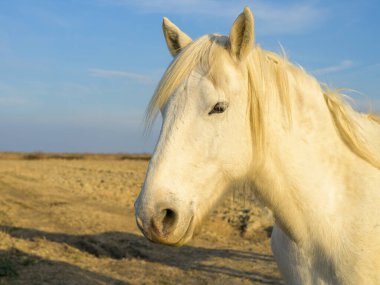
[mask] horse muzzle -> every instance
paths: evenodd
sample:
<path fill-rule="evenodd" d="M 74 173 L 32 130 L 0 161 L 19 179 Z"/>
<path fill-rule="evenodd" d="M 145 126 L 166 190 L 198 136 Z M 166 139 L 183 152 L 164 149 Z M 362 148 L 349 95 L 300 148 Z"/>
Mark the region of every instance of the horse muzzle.
<path fill-rule="evenodd" d="M 140 230 L 141 230 L 145 237 L 154 242 L 168 245 L 179 246 L 184 244 L 192 238 L 194 230 L 194 215 L 190 212 L 181 212 L 177 209 L 163 204 L 152 207 L 148 207 L 136 200 L 135 207 L 136 223 Z"/>

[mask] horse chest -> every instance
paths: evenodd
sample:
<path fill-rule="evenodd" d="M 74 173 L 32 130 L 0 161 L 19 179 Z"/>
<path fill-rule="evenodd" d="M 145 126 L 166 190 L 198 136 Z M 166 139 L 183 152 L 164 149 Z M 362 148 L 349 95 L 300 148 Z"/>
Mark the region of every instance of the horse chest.
<path fill-rule="evenodd" d="M 362 258 L 358 259 L 354 258 L 350 260 L 344 260 L 339 264 L 333 263 L 316 251 L 312 253 L 302 249 L 293 241 L 277 226 L 275 226 L 272 235 L 272 249 L 279 269 L 285 280 L 286 284 L 299 285 L 306 285 L 310 284 L 321 285 L 329 285 L 374 284 L 379 284 L 380 280 L 376 275 L 379 269 L 374 267 L 379 266 L 378 261 L 374 260 L 367 256 L 368 260 L 363 260 L 366 262 L 361 262 Z"/>

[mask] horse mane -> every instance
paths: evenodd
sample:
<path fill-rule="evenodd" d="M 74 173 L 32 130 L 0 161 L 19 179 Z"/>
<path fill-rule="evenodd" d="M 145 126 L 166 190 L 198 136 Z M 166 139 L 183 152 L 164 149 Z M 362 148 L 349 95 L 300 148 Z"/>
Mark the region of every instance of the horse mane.
<path fill-rule="evenodd" d="M 284 124 L 290 126 L 292 121 L 291 110 L 291 98 L 292 87 L 290 82 L 308 84 L 312 87 L 317 88 L 323 96 L 338 134 L 351 151 L 380 170 L 380 117 L 372 113 L 366 114 L 356 112 L 344 99 L 342 94 L 322 87 L 316 79 L 308 74 L 301 68 L 290 63 L 287 58 L 262 49 L 256 45 L 242 67 L 246 70 L 248 78 L 248 98 L 249 114 L 251 121 L 252 134 L 257 155 L 263 155 L 265 151 L 265 127 L 269 119 L 266 115 L 268 106 L 278 106 L 285 116 Z M 221 53 L 228 52 L 229 39 L 225 36 L 213 34 L 204 36 L 190 44 L 174 58 L 157 87 L 146 111 L 146 120 L 148 128 L 152 124 L 159 110 L 164 106 L 178 86 L 189 76 L 190 72 L 196 68 L 200 68 L 213 82 L 217 81 L 220 64 Z"/>
<path fill-rule="evenodd" d="M 331 114 L 336 128 L 340 136 L 347 146 L 357 155 L 379 169 L 380 169 L 380 117 L 372 113 L 361 113 L 357 112 L 344 100 L 344 96 L 338 92 L 335 92 L 331 90 L 326 90 L 323 93 L 324 98 Z"/>

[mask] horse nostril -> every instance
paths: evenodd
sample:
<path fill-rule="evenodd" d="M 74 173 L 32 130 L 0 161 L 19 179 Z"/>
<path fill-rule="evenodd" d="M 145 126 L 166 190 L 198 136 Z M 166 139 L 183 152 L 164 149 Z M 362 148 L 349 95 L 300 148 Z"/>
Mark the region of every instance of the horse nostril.
<path fill-rule="evenodd" d="M 169 228 L 175 224 L 177 217 L 176 213 L 172 210 L 170 209 L 166 209 L 162 211 L 164 212 L 163 224 L 165 228 Z"/>
<path fill-rule="evenodd" d="M 158 235 L 164 237 L 162 236 L 167 236 L 173 229 L 177 222 L 178 218 L 178 216 L 174 210 L 170 209 L 163 209 L 157 215 L 152 218 L 151 223 L 153 229 L 156 233 Z"/>

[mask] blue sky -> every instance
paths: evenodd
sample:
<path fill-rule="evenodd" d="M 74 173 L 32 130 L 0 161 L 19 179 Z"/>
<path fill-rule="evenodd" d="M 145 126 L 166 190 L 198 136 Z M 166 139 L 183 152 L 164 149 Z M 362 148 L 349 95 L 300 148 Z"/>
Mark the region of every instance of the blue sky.
<path fill-rule="evenodd" d="M 359 109 L 366 110 L 371 102 L 373 110 L 380 111 L 380 33 L 380 4 L 379 0 L 343 1 L 312 0 L 298 1 L 285 0 L 281 1 L 263 0 L 248 1 L 186 0 L 64 0 L 2 0 L 0 7 L 0 151 L 106 152 L 152 152 L 159 129 L 159 120 L 150 135 L 144 135 L 144 111 L 158 81 L 171 60 L 162 35 L 161 24 L 163 16 L 167 16 L 193 38 L 212 32 L 227 34 L 234 20 L 246 5 L 251 7 L 255 17 L 256 31 L 256 42 L 266 49 L 279 52 L 282 45 L 291 61 L 302 66 L 322 81 L 336 88 L 350 88 L 360 92 L 352 94 Z"/>

